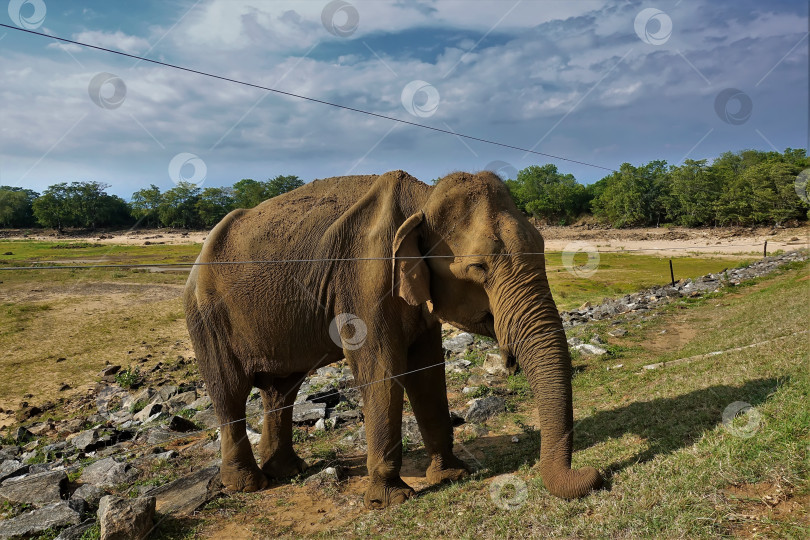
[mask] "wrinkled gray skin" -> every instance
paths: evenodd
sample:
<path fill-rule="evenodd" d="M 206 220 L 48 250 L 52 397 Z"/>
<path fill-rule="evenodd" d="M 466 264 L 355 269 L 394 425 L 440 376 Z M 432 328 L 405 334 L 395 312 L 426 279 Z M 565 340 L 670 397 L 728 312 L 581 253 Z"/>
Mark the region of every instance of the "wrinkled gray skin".
<path fill-rule="evenodd" d="M 549 492 L 564 498 L 582 497 L 602 484 L 595 468 L 571 469 L 572 439 L 571 365 L 564 331 L 546 279 L 542 236 L 516 208 L 503 182 L 491 173 L 453 173 L 431 188 L 399 170 L 379 176 L 342 177 L 316 181 L 248 210 L 236 210 L 224 218 L 208 236 L 198 260 L 202 263 L 242 261 L 308 260 L 299 262 L 196 266 L 190 275 L 185 294 L 187 321 L 200 368 L 222 426 L 222 481 L 230 489 L 249 491 L 264 488 L 268 479 L 295 475 L 306 467 L 292 447 L 292 403 L 305 376 L 314 369 L 346 357 L 358 384 L 374 383 L 362 388 L 367 439 L 369 484 L 364 501 L 369 508 L 380 508 L 405 501 L 415 493 L 400 477 L 403 392 L 407 391 L 431 461 L 426 474 L 432 483 L 466 476 L 468 467 L 454 455 L 443 366 L 418 369 L 443 363 L 440 320 L 497 340 L 503 352 L 517 360 L 528 377 L 538 407 L 541 433 L 540 472 Z M 260 388 L 266 412 L 259 449 L 261 468 L 257 465 L 245 433 L 245 401 L 253 385 Z M 343 348 L 330 339 L 329 327 L 341 313 L 359 317 L 365 325 L 347 324 L 341 330 Z"/>

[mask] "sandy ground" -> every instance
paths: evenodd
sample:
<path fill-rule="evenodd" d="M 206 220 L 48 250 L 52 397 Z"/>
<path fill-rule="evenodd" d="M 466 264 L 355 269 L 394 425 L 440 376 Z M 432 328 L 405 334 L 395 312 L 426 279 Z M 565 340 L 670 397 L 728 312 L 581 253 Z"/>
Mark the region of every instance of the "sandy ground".
<path fill-rule="evenodd" d="M 582 248 L 589 249 L 595 248 L 601 252 L 610 251 L 646 251 L 663 255 L 683 255 L 689 253 L 712 254 L 739 254 L 762 253 L 766 240 L 769 254 L 781 249 L 787 251 L 810 246 L 810 225 L 796 228 L 718 228 L 694 229 L 678 227 L 666 228 L 600 229 L 581 227 L 544 227 L 540 229 L 546 243 L 546 251 L 575 251 Z"/>
<path fill-rule="evenodd" d="M 190 244 L 201 244 L 207 236 L 209 231 L 187 231 L 175 229 L 152 229 L 116 231 L 90 232 L 83 231 L 79 232 L 70 231 L 60 234 L 53 230 L 37 231 L 27 235 L 25 231 L 10 229 L 0 231 L 0 239 L 26 239 L 44 241 L 73 241 L 96 242 L 103 244 L 124 245 L 138 245 L 161 244 L 173 245 Z"/>
<path fill-rule="evenodd" d="M 740 254 L 761 253 L 767 239 L 769 254 L 781 249 L 786 251 L 810 246 L 810 225 L 796 228 L 707 228 L 694 229 L 679 227 L 616 229 L 589 228 L 585 226 L 557 227 L 540 227 L 548 251 L 576 250 L 586 244 L 603 252 L 608 251 L 654 250 L 662 255 L 677 255 L 692 252 L 711 254 Z M 21 231 L 8 230 L 0 232 L 0 238 L 27 238 L 36 240 L 91 241 L 107 244 L 132 245 L 165 244 L 170 245 L 202 243 L 209 231 L 187 231 L 172 229 L 150 229 L 148 230 L 56 234 L 53 230 L 26 235 Z"/>

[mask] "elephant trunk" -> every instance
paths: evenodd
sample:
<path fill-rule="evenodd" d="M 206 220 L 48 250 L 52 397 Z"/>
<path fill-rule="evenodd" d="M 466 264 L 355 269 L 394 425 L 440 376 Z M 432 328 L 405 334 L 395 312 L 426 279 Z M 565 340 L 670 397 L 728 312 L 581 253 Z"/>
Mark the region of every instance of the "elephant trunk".
<path fill-rule="evenodd" d="M 602 478 L 596 470 L 590 467 L 577 470 L 571 470 L 571 459 L 573 447 L 573 421 L 571 375 L 571 362 L 561 320 L 549 291 L 546 280 L 542 279 L 531 287 L 524 287 L 501 298 L 499 309 L 495 310 L 496 333 L 503 349 L 515 357 L 529 380 L 539 413 L 541 436 L 540 472 L 547 489 L 556 496 L 569 499 L 582 497 L 602 486 Z"/>

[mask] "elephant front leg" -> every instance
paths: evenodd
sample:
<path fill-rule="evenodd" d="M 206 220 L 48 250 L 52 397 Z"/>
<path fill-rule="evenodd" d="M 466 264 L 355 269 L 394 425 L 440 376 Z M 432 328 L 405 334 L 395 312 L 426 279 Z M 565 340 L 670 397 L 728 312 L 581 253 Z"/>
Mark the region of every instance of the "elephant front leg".
<path fill-rule="evenodd" d="M 453 454 L 453 434 L 447 398 L 443 351 L 441 344 L 441 331 L 439 325 L 435 325 L 418 338 L 409 349 L 408 358 L 408 375 L 402 378 L 431 462 L 425 474 L 430 483 L 439 483 L 445 481 L 456 481 L 469 475 L 469 467 Z"/>
<path fill-rule="evenodd" d="M 268 484 L 267 478 L 258 467 L 249 442 L 246 431 L 246 423 L 244 419 L 234 421 L 226 418 L 221 427 L 221 443 L 222 461 L 220 470 L 222 484 L 229 490 L 249 492 L 264 489 Z M 244 411 L 240 417 L 244 418 Z"/>
<path fill-rule="evenodd" d="M 293 405 L 299 388 L 306 374 L 294 374 L 288 377 L 281 378 L 257 377 L 255 384 L 260 388 L 264 409 L 263 429 L 258 447 L 262 471 L 271 478 L 280 479 L 295 476 L 305 471 L 307 466 L 304 460 L 297 456 L 292 443 L 292 421 Z"/>
<path fill-rule="evenodd" d="M 364 498 L 366 508 L 379 509 L 404 502 L 415 495 L 415 491 L 401 479 L 402 451 L 401 429 L 403 400 L 404 392 L 401 381 L 393 377 L 394 373 L 391 369 L 385 369 L 376 358 L 366 358 L 355 371 L 359 384 L 368 384 L 362 388 L 364 404 L 365 429 L 368 449 L 367 462 L 369 485 Z"/>

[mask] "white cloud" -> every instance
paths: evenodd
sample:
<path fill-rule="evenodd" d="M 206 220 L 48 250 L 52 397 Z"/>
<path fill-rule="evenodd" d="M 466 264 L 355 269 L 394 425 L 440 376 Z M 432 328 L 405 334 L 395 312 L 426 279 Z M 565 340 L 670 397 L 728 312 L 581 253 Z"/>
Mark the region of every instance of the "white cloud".
<path fill-rule="evenodd" d="M 85 31 L 74 35 L 73 40 L 101 47 L 109 48 L 125 52 L 132 54 L 142 52 L 149 48 L 149 42 L 144 38 L 123 33 L 120 30 L 115 32 L 95 31 Z M 70 52 L 76 52 L 72 48 Z"/>
<path fill-rule="evenodd" d="M 529 147 L 549 132 L 538 150 L 613 166 L 625 161 L 681 155 L 718 123 L 712 108 L 713 96 L 726 85 L 750 88 L 791 48 L 801 33 L 794 16 L 776 13 L 727 17 L 721 25 L 705 14 L 705 3 L 681 3 L 670 42 L 659 48 L 640 42 L 631 25 L 637 6 L 622 4 L 589 12 L 603 3 L 567 2 L 522 2 L 500 27 L 512 37 L 495 45 L 487 42 L 469 54 L 447 38 L 456 29 L 476 29 L 483 35 L 514 3 L 476 1 L 477 10 L 464 9 L 465 3 L 440 1 L 400 4 L 354 2 L 361 16 L 357 37 L 381 31 L 436 26 L 436 61 L 424 61 L 405 50 L 386 49 L 381 61 L 364 49 L 326 59 L 300 58 L 302 48 L 331 37 L 319 22 L 324 2 L 259 2 L 215 0 L 190 13 L 161 43 L 158 53 L 170 61 L 295 93 L 472 135 Z M 4 118 L 0 139 L 3 183 L 13 182 L 54 146 L 28 177 L 41 187 L 55 181 L 90 178 L 127 181 L 123 194 L 133 185 L 166 184 L 168 162 L 177 152 L 193 152 L 206 160 L 212 185 L 248 176 L 260 178 L 277 173 L 299 174 L 306 179 L 344 173 L 373 148 L 356 172 L 404 168 L 428 180 L 447 170 L 481 168 L 494 158 L 526 166 L 521 154 L 466 141 L 477 157 L 455 138 L 405 126 L 394 128 L 386 121 L 258 90 L 144 63 L 137 66 L 98 54 L 82 56 L 83 69 L 65 55 L 11 52 L 0 57 L 0 117 Z M 806 88 L 806 48 L 800 47 L 774 71 L 755 97 L 755 115 L 772 116 L 789 142 L 804 130 L 798 114 L 778 111 L 807 107 L 796 87 Z M 417 78 L 433 84 L 442 96 L 437 113 L 426 120 L 408 116 L 399 99 L 404 85 Z M 128 86 L 122 107 L 105 111 L 88 98 L 88 82 L 101 71 L 117 74 Z M 98 30 L 76 34 L 89 42 L 143 53 L 174 21 L 164 29 L 152 29 L 148 38 Z M 724 133 L 723 150 L 761 144 L 739 131 Z M 675 51 L 680 49 L 713 83 L 709 86 Z M 589 16 L 537 26 L 538 22 L 584 13 Z M 60 138 L 86 113 L 86 118 L 60 142 Z"/>

